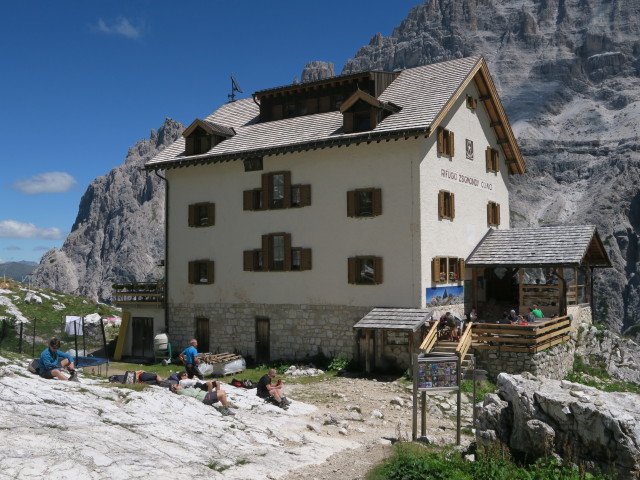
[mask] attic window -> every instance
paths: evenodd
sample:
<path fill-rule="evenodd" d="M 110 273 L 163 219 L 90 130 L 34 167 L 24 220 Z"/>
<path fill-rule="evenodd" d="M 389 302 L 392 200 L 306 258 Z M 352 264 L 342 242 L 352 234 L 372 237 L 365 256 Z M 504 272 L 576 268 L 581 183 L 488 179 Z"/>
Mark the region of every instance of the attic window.
<path fill-rule="evenodd" d="M 472 110 L 477 108 L 477 98 L 473 97 L 474 96 L 467 95 L 466 98 L 466 104 L 467 108 L 472 109 Z"/>
<path fill-rule="evenodd" d="M 186 139 L 185 150 L 186 155 L 195 155 L 205 153 L 211 149 L 213 145 L 213 136 L 198 126 Z"/>

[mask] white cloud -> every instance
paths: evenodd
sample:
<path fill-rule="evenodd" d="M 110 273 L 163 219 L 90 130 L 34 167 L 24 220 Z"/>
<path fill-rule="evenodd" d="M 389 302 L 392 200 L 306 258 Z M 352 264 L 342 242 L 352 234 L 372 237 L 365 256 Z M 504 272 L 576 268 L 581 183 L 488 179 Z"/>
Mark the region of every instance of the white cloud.
<path fill-rule="evenodd" d="M 118 18 L 115 22 L 110 25 L 105 22 L 102 18 L 100 18 L 96 27 L 93 27 L 98 31 L 110 35 L 120 35 L 129 38 L 140 38 L 142 29 L 131 24 L 129 20 L 125 18 Z"/>
<path fill-rule="evenodd" d="M 3 249 L 10 251 L 18 251 L 22 250 L 21 247 L 15 245 L 11 245 L 6 247 Z"/>
<path fill-rule="evenodd" d="M 36 251 L 47 251 L 51 249 L 51 247 L 45 246 L 36 246 L 31 250 Z"/>
<path fill-rule="evenodd" d="M 0 238 L 28 238 L 51 239 L 63 239 L 63 232 L 58 228 L 54 227 L 48 228 L 37 227 L 33 224 L 27 223 L 23 223 L 12 220 L 7 220 L 3 221 L 0 221 Z"/>
<path fill-rule="evenodd" d="M 19 180 L 13 183 L 10 187 L 29 195 L 47 193 L 63 193 L 71 189 L 77 182 L 72 176 L 64 172 L 50 172 L 37 175 L 27 179 Z"/>

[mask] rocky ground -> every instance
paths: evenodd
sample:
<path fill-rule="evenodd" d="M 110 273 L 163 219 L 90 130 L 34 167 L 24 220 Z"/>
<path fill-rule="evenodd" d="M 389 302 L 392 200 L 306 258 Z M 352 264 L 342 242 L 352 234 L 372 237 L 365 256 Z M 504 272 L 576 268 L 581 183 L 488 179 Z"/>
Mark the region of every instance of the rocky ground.
<path fill-rule="evenodd" d="M 303 385 L 285 380 L 285 392 L 294 402 L 286 412 L 255 397 L 255 390 L 224 386 L 236 407 L 236 417 L 224 417 L 216 410 L 192 399 L 179 396 L 157 386 L 138 391 L 106 384 L 103 380 L 82 377 L 82 383 L 45 380 L 29 373 L 21 362 L 0 357 L 0 429 L 9 441 L 0 443 L 0 479 L 28 479 L 61 478 L 110 479 L 169 478 L 173 480 L 200 478 L 250 479 L 363 479 L 368 470 L 391 453 L 393 441 L 411 437 L 411 394 L 401 382 L 340 377 Z M 429 398 L 427 436 L 435 444 L 455 444 L 455 395 L 444 394 Z M 467 403 L 462 426 L 470 423 L 470 407 Z M 463 442 L 468 443 L 472 437 L 463 434 Z"/>

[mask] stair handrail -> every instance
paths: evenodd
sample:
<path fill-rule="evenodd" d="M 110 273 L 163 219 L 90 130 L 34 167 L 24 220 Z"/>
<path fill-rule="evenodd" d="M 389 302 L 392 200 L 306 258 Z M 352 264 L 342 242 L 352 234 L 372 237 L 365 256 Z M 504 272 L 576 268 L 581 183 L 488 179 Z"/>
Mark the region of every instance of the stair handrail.
<path fill-rule="evenodd" d="M 419 348 L 424 353 L 428 353 L 432 350 L 436 343 L 437 339 L 437 332 L 438 322 L 434 322 L 424 339 Z"/>
<path fill-rule="evenodd" d="M 465 331 L 459 341 L 455 351 L 461 361 L 464 359 L 472 343 L 472 335 L 471 333 L 473 325 L 473 322 L 469 322 Z"/>

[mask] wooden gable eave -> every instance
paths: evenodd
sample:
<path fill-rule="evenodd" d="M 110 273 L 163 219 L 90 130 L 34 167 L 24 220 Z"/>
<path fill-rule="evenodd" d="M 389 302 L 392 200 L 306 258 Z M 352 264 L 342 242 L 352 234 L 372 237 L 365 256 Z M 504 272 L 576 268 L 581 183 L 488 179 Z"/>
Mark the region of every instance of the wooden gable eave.
<path fill-rule="evenodd" d="M 611 261 L 596 229 L 594 229 L 593 235 L 586 249 L 580 265 L 583 266 L 611 268 L 612 264 Z"/>
<path fill-rule="evenodd" d="M 203 120 L 197 118 L 183 131 L 182 135 L 185 139 L 190 135 L 199 127 L 206 131 L 209 134 L 213 135 L 214 133 L 210 126 L 206 124 Z"/>
<path fill-rule="evenodd" d="M 360 100 L 361 100 L 375 108 L 379 109 L 383 107 L 382 103 L 374 97 L 367 93 L 363 91 L 358 89 L 346 100 L 342 104 L 339 110 L 342 114 L 353 106 Z"/>
<path fill-rule="evenodd" d="M 478 61 L 448 100 L 431 125 L 431 131 L 435 132 L 455 103 L 472 81 L 476 82 L 480 95 L 480 99 L 484 104 L 490 118 L 491 125 L 503 151 L 510 174 L 521 174 L 526 173 L 526 166 L 518 145 L 492 79 L 484 58 L 480 57 Z"/>

